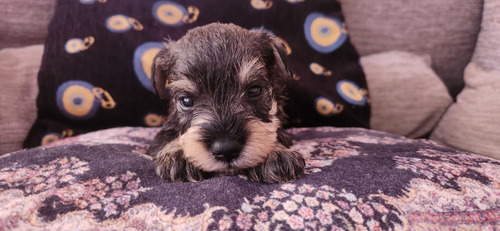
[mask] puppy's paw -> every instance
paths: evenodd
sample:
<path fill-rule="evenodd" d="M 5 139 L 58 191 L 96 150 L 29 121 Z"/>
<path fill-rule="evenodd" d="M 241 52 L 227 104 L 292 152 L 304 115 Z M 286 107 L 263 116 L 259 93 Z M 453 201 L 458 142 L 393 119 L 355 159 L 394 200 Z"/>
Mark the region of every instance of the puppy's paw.
<path fill-rule="evenodd" d="M 204 173 L 200 170 L 196 168 L 184 158 L 182 151 L 178 151 L 173 153 L 160 153 L 155 156 L 156 168 L 156 173 L 163 179 L 170 180 L 174 182 L 184 182 L 188 181 L 193 182 L 198 182 L 204 180 Z"/>
<path fill-rule="evenodd" d="M 269 155 L 267 160 L 263 164 L 247 170 L 246 174 L 251 180 L 264 182 L 269 183 L 283 183 L 295 180 L 304 172 L 305 160 L 300 153 L 287 148 L 283 148 L 274 152 Z"/>

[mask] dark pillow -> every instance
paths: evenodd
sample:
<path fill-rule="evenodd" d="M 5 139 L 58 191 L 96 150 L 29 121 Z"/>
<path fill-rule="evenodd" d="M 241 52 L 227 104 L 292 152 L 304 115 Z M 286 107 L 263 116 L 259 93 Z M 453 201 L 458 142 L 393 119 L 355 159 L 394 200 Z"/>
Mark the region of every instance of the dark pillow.
<path fill-rule="evenodd" d="M 368 127 L 369 111 L 365 78 L 359 63 L 359 56 L 349 41 L 344 26 L 340 6 L 336 1 L 328 0 L 303 1 L 297 0 L 202 0 L 168 1 L 146 0 L 139 1 L 125 0 L 117 1 L 95 0 L 58 0 L 55 13 L 50 25 L 41 68 L 38 78 L 40 92 L 37 99 L 38 117 L 25 142 L 24 147 L 33 147 L 65 137 L 95 130 L 118 126 L 160 126 L 166 112 L 166 104 L 154 95 L 150 80 L 152 59 L 163 45 L 164 38 L 179 39 L 191 28 L 213 22 L 233 23 L 249 29 L 264 29 L 280 38 L 287 46 L 288 64 L 296 79 L 290 86 L 290 99 L 285 109 L 290 119 L 288 126 L 316 126 L 323 125 Z"/>

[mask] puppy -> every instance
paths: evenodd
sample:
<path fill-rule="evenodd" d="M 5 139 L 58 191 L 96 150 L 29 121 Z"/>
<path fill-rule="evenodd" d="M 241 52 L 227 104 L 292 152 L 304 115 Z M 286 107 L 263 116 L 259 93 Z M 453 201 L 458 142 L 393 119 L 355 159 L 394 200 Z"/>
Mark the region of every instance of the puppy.
<path fill-rule="evenodd" d="M 303 171 L 306 162 L 301 154 L 288 148 L 291 144 L 281 128 L 285 115 L 282 108 L 285 100 L 285 88 L 292 77 L 285 65 L 283 45 L 270 35 L 262 31 L 247 30 L 233 24 L 214 23 L 205 26 L 194 28 L 176 42 L 168 41 L 163 49 L 155 56 L 152 74 L 153 87 L 160 98 L 168 100 L 169 115 L 162 128 L 155 138 L 148 152 L 155 160 L 157 174 L 162 178 L 174 181 L 200 181 L 213 175 L 222 173 L 243 174 L 252 180 L 271 183 L 295 180 Z"/>

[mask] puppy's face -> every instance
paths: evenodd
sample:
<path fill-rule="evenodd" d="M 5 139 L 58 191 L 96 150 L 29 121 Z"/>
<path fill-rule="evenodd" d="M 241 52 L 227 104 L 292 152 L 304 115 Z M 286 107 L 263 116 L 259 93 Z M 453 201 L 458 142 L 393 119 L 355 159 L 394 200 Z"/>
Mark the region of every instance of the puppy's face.
<path fill-rule="evenodd" d="M 283 46 L 266 33 L 261 31 L 250 31 L 231 24 L 211 24 L 191 30 L 182 38 L 175 42 L 168 42 L 163 50 L 155 58 L 153 81 L 156 90 L 160 97 L 169 99 L 169 116 L 163 130 L 168 130 L 161 138 L 165 144 L 158 152 L 156 159 L 169 153 L 180 152 L 187 162 L 196 168 L 206 172 L 223 172 L 254 167 L 264 162 L 272 152 L 280 148 L 284 148 L 278 139 L 278 134 L 284 114 L 281 109 L 283 102 L 284 88 L 291 77 L 282 60 Z"/>

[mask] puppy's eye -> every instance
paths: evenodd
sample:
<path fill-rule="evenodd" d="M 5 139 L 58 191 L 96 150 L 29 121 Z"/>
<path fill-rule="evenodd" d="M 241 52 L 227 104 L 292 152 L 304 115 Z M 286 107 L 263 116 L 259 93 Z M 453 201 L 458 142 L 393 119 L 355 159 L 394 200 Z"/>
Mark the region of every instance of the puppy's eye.
<path fill-rule="evenodd" d="M 180 98 L 180 102 L 182 106 L 182 107 L 186 108 L 190 108 L 194 106 L 194 102 L 192 98 L 188 97 L 182 97 Z"/>
<path fill-rule="evenodd" d="M 262 88 L 258 86 L 253 86 L 248 89 L 246 93 L 249 98 L 255 98 L 259 97 L 262 93 Z"/>

